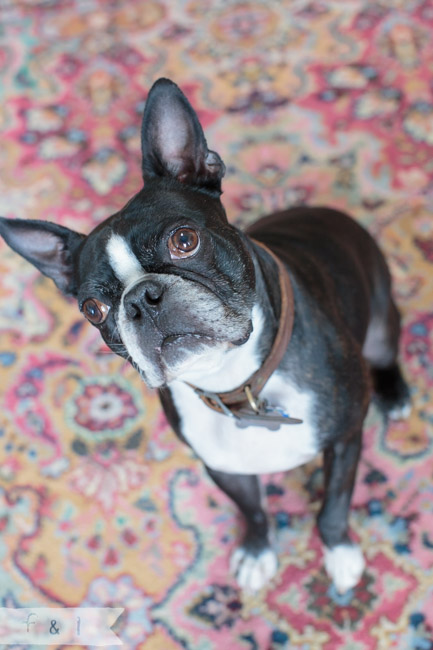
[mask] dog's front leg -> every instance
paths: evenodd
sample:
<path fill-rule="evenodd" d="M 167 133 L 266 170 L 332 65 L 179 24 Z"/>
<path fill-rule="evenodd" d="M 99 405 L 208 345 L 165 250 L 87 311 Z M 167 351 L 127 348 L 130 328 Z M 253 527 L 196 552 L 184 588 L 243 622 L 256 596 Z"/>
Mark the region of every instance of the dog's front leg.
<path fill-rule="evenodd" d="M 343 593 L 352 588 L 358 583 L 364 569 L 365 563 L 360 547 L 350 541 L 348 529 L 348 520 L 351 498 L 354 486 L 361 445 L 362 434 L 360 432 L 345 441 L 340 441 L 325 449 L 324 456 L 325 491 L 324 501 L 318 516 L 318 526 L 321 538 L 325 546 L 325 567 L 339 593 Z"/>
<path fill-rule="evenodd" d="M 276 573 L 278 564 L 276 553 L 271 547 L 269 537 L 269 528 L 266 514 L 263 507 L 259 478 L 254 475 L 231 474 L 218 471 L 206 467 L 208 473 L 213 480 L 236 504 L 244 516 L 246 523 L 246 531 L 241 546 L 235 550 L 231 558 L 230 569 L 235 576 L 239 585 L 244 589 L 251 591 L 256 591 L 266 584 Z"/>

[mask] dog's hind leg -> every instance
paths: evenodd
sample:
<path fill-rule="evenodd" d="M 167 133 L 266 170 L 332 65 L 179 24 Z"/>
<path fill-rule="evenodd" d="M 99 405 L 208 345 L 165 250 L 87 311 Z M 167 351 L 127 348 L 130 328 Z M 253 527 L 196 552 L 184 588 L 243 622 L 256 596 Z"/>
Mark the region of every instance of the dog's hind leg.
<path fill-rule="evenodd" d="M 243 589 L 250 591 L 256 591 L 265 585 L 276 573 L 278 564 L 276 553 L 271 547 L 269 537 L 269 530 L 267 517 L 262 504 L 262 497 L 259 479 L 256 475 L 246 475 L 230 474 L 214 470 L 206 467 L 208 474 L 221 490 L 238 506 L 246 521 L 246 531 L 241 546 L 235 550 L 231 558 L 230 567 L 231 571 L 235 576 L 238 583 Z"/>
<path fill-rule="evenodd" d="M 324 456 L 325 494 L 323 504 L 319 513 L 317 521 L 320 535 L 325 547 L 325 568 L 339 593 L 343 593 L 352 588 L 358 583 L 364 570 L 365 562 L 360 547 L 352 542 L 349 537 L 348 520 L 350 505 L 361 448 L 362 433 L 360 431 L 348 440 L 338 442 L 325 449 Z"/>
<path fill-rule="evenodd" d="M 410 413 L 411 409 L 410 391 L 402 375 L 398 362 L 398 352 L 400 333 L 400 314 L 389 292 L 381 301 L 377 301 L 377 307 L 372 309 L 372 315 L 362 353 L 369 363 L 371 368 L 376 401 L 386 416 L 392 419 L 399 419 L 407 417 Z"/>

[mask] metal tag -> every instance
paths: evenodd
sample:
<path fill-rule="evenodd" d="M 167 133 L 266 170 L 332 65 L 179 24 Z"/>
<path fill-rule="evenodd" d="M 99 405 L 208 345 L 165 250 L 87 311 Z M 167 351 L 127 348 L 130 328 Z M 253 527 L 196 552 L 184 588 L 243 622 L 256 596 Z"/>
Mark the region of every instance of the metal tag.
<path fill-rule="evenodd" d="M 236 426 L 240 428 L 246 428 L 250 426 L 260 426 L 273 431 L 276 431 L 280 429 L 281 424 L 288 425 L 294 425 L 304 422 L 300 419 L 290 417 L 279 407 L 272 406 L 265 404 L 262 409 L 258 413 L 245 408 L 237 410 L 235 413 L 236 417 Z"/>

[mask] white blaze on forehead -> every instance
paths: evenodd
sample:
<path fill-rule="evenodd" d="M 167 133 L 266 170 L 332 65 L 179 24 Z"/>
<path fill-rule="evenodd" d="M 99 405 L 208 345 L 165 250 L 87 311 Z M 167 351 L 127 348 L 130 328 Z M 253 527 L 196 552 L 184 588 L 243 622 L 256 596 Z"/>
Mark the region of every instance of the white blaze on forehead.
<path fill-rule="evenodd" d="M 145 273 L 139 261 L 124 238 L 117 234 L 112 234 L 107 244 L 106 249 L 110 264 L 117 278 L 126 286 L 143 276 Z"/>

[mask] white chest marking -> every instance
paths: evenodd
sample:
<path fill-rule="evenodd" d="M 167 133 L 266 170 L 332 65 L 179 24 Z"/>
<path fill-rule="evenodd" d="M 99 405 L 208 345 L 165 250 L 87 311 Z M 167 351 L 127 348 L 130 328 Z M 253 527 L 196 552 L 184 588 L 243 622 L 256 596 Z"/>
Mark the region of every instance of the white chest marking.
<path fill-rule="evenodd" d="M 282 425 L 278 431 L 271 431 L 262 427 L 249 427 L 241 430 L 229 417 L 218 414 L 203 404 L 190 387 L 180 382 L 173 382 L 170 386 L 181 421 L 182 434 L 197 454 L 210 468 L 228 473 L 257 474 L 285 471 L 301 465 L 312 459 L 319 451 L 318 437 L 313 415 L 314 399 L 313 394 L 298 391 L 275 373 L 267 383 L 262 394 L 269 402 L 282 406 L 291 416 L 302 419 L 304 423 L 297 425 Z"/>
<path fill-rule="evenodd" d="M 118 278 L 126 287 L 145 275 L 145 273 L 139 261 L 124 238 L 117 234 L 112 234 L 106 246 L 106 250 L 108 255 L 110 264 L 117 278 Z"/>

